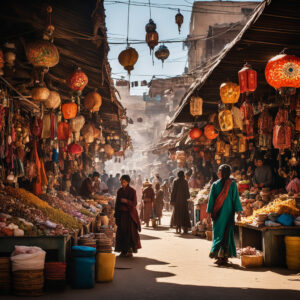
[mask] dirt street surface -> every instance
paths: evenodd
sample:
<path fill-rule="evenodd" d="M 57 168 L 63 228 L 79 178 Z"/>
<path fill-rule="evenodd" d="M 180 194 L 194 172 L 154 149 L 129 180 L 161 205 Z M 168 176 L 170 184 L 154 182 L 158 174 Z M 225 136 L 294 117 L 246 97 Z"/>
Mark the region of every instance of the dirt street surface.
<path fill-rule="evenodd" d="M 163 224 L 157 229 L 143 228 L 141 235 L 143 247 L 133 259 L 125 258 L 117 258 L 114 282 L 101 284 L 97 283 L 94 289 L 88 290 L 73 290 L 69 288 L 61 293 L 48 293 L 36 299 L 53 299 L 58 300 L 63 299 L 82 300 L 105 299 L 109 300 L 116 299 L 182 299 L 186 300 L 195 299 L 225 299 L 232 300 L 236 299 L 243 300 L 262 299 L 266 300 L 283 299 L 289 300 L 300 299 L 300 274 L 284 269 L 269 269 L 265 268 L 253 269 L 240 268 L 240 259 L 231 259 L 232 263 L 227 267 L 218 267 L 214 265 L 212 260 L 208 258 L 211 242 L 194 237 L 190 234 L 182 235 L 175 234 L 175 229 L 168 229 L 169 215 L 163 218 Z M 12 296 L 7 296 L 0 299 L 22 299 Z"/>

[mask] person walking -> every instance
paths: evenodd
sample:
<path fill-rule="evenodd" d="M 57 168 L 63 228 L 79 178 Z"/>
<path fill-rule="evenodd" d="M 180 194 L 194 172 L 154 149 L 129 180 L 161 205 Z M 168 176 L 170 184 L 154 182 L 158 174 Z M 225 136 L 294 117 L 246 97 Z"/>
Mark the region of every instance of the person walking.
<path fill-rule="evenodd" d="M 207 210 L 209 214 L 209 219 L 213 219 L 213 242 L 211 250 L 209 254 L 210 258 L 216 259 L 215 263 L 219 265 L 226 264 L 229 257 L 236 257 L 236 250 L 234 238 L 234 221 L 235 213 L 238 212 L 238 220 L 241 220 L 241 211 L 243 210 L 241 204 L 236 183 L 230 180 L 231 168 L 229 165 L 224 164 L 219 167 L 218 174 L 219 180 L 213 183 L 211 188 Z"/>
<path fill-rule="evenodd" d="M 137 250 L 141 248 L 141 245 L 139 233 L 141 231 L 141 227 L 140 222 L 136 208 L 137 202 L 136 192 L 130 185 L 130 175 L 123 175 L 121 178 L 121 185 L 122 187 L 118 190 L 117 194 L 115 210 L 115 217 L 117 226 L 116 239 L 116 243 L 115 252 L 121 252 L 120 257 L 132 257 L 133 253 L 137 253 Z"/>
<path fill-rule="evenodd" d="M 163 183 L 162 188 L 164 195 L 164 206 L 167 212 L 168 211 L 169 213 L 170 209 L 170 189 L 168 179 L 165 179 Z"/>
<path fill-rule="evenodd" d="M 181 233 L 181 228 L 183 228 L 185 233 L 187 233 L 189 228 L 191 228 L 191 224 L 189 216 L 188 207 L 188 203 L 187 201 L 190 197 L 188 183 L 185 179 L 184 171 L 178 171 L 178 178 L 174 181 L 171 196 L 171 204 L 173 207 L 173 212 L 171 222 L 171 226 L 176 228 L 176 233 Z"/>
<path fill-rule="evenodd" d="M 154 208 L 154 215 L 157 220 L 158 218 L 158 222 L 160 226 L 161 225 L 161 221 L 164 204 L 164 193 L 162 189 L 161 188 L 159 183 L 158 182 L 155 186 L 155 191 Z"/>
<path fill-rule="evenodd" d="M 147 227 L 149 227 L 149 222 L 152 217 L 153 204 L 155 195 L 152 186 L 152 184 L 146 178 L 146 182 L 143 185 L 143 190 L 142 194 L 143 204 L 141 213 L 141 217 L 142 221 L 146 224 Z"/>

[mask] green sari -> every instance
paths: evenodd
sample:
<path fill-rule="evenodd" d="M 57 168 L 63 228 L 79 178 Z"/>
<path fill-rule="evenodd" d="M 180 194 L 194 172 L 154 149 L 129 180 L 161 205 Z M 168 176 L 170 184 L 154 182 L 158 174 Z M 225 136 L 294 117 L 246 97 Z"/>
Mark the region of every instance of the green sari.
<path fill-rule="evenodd" d="M 235 212 L 243 211 L 241 204 L 236 183 L 232 182 L 229 189 L 228 194 L 225 200 L 216 220 L 214 220 L 213 227 L 213 243 L 212 248 L 210 253 L 210 257 L 213 258 L 236 257 L 236 248 L 234 238 L 234 218 Z M 217 180 L 219 181 L 214 182 L 211 188 L 207 210 L 208 214 L 213 212 L 214 203 L 216 199 L 222 190 L 223 186 L 221 180 Z"/>

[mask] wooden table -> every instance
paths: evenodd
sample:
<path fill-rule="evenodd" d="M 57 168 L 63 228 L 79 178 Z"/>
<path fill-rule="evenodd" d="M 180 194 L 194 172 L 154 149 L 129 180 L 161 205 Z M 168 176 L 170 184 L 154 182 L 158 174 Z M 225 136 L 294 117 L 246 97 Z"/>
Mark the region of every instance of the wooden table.
<path fill-rule="evenodd" d="M 265 266 L 285 266 L 286 262 L 285 253 L 285 245 L 284 236 L 300 236 L 300 226 L 289 226 L 267 227 L 258 227 L 246 224 L 236 223 L 239 229 L 239 247 L 241 248 L 251 246 L 263 251 L 264 261 Z"/>
<path fill-rule="evenodd" d="M 10 254 L 14 249 L 14 245 L 32 246 L 36 246 L 41 248 L 46 251 L 49 250 L 53 250 L 57 251 L 57 257 L 58 261 L 62 262 L 66 262 L 66 258 L 67 252 L 71 246 L 71 235 L 65 235 L 63 236 L 35 236 L 29 237 L 31 236 L 15 237 L 0 237 L 0 254 L 3 253 Z"/>

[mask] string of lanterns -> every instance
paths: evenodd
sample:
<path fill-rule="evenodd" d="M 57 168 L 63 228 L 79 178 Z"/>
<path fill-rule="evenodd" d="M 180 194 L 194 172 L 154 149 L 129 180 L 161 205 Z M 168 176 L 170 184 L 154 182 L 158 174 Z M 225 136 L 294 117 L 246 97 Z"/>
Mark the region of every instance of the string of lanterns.
<path fill-rule="evenodd" d="M 128 2 L 127 30 L 127 45 L 126 49 L 121 52 L 118 57 L 119 62 L 127 71 L 129 75 L 134 68 L 134 66 L 137 62 L 139 57 L 138 53 L 134 48 L 130 47 L 128 40 L 129 30 L 130 8 L 130 0 Z M 145 40 L 150 50 L 150 55 L 153 54 L 154 49 L 159 43 L 159 35 L 157 31 L 156 32 L 157 27 L 155 23 L 151 17 L 151 9 L 150 0 L 149 0 L 149 4 L 150 18 L 148 22 L 145 27 L 146 35 Z M 155 52 L 156 58 L 162 61 L 162 67 L 165 60 L 169 57 L 170 53 L 169 49 L 163 43 Z M 184 17 L 178 8 L 178 12 L 175 16 L 175 23 L 177 24 L 179 33 L 180 34 L 182 25 L 184 21 Z"/>

